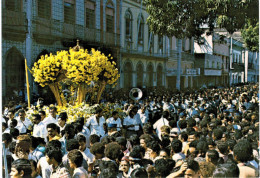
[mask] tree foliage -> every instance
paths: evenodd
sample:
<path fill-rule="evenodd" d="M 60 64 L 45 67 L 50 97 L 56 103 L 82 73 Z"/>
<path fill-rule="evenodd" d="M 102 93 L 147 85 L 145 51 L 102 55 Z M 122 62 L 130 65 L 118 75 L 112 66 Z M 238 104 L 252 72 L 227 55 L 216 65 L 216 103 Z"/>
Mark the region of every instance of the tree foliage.
<path fill-rule="evenodd" d="M 214 1 L 208 0 L 170 0 L 172 1 L 164 0 L 143 0 L 146 5 L 149 16 L 147 22 L 150 28 L 154 33 L 162 35 L 172 36 L 176 36 L 177 38 L 190 37 L 197 37 L 202 36 L 200 35 L 204 33 L 204 29 L 200 27 L 206 23 L 212 31 L 214 27 L 214 20 L 216 17 L 215 12 Z"/>
<path fill-rule="evenodd" d="M 251 22 L 248 22 L 245 27 L 242 31 L 242 35 L 244 39 L 246 45 L 249 49 L 251 51 L 255 52 L 259 51 L 259 23 L 258 23 L 254 26 L 249 23 Z"/>
<path fill-rule="evenodd" d="M 252 32 L 252 28 L 256 27 L 259 20 L 258 17 L 258 0 L 144 0 L 147 10 L 149 14 L 147 21 L 151 30 L 157 34 L 170 36 L 174 36 L 178 38 L 188 37 L 192 37 L 199 38 L 203 34 L 205 29 L 209 30 L 211 32 L 216 27 L 224 28 L 231 34 L 237 31 L 244 29 L 248 32 L 243 34 L 243 38 L 247 39 L 251 38 L 254 34 L 253 42 L 248 43 L 246 39 L 246 43 L 250 49 L 252 44 L 256 44 L 255 40 L 257 39 L 258 33 L 255 29 L 253 34 Z M 250 28 L 247 30 L 245 29 Z"/>

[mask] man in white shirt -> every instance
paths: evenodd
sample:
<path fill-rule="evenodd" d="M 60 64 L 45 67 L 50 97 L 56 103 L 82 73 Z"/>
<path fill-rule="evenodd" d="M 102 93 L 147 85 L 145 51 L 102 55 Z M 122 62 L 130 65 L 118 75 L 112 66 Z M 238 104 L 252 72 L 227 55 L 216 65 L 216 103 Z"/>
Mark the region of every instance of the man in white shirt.
<path fill-rule="evenodd" d="M 118 116 L 118 112 L 117 111 L 113 111 L 112 116 L 112 117 L 107 119 L 106 122 L 108 124 L 116 124 L 117 126 L 117 131 L 120 131 L 122 126 L 121 120 Z"/>
<path fill-rule="evenodd" d="M 25 114 L 26 115 L 24 110 L 22 109 L 21 108 L 18 112 L 17 123 L 17 125 L 18 126 L 14 127 L 18 129 L 20 134 L 25 134 L 29 131 L 27 130 L 31 130 L 32 124 L 32 122 L 27 118 L 25 118 Z"/>
<path fill-rule="evenodd" d="M 46 125 L 44 126 L 46 126 L 51 123 L 55 123 L 56 125 L 57 121 L 57 108 L 55 107 L 50 107 L 49 110 L 49 116 L 45 118 L 42 122 L 44 122 L 42 123 Z"/>
<path fill-rule="evenodd" d="M 42 120 L 42 122 L 45 126 L 47 130 L 47 125 L 51 123 L 57 124 L 57 114 L 56 116 L 57 112 L 57 108 L 55 107 L 50 107 L 49 110 L 49 116 L 43 119 L 45 120 Z M 46 135 L 43 137 L 47 137 L 47 132 Z"/>
<path fill-rule="evenodd" d="M 91 135 L 95 134 L 102 137 L 103 136 L 105 135 L 104 124 L 106 123 L 105 119 L 102 115 L 103 112 L 101 108 L 98 108 L 96 111 L 95 115 L 91 116 L 88 120 L 87 118 L 86 126 L 91 128 L 90 129 Z"/>
<path fill-rule="evenodd" d="M 138 112 L 140 114 L 140 118 L 141 120 L 143 125 L 148 122 L 149 118 L 148 116 L 148 112 L 145 111 L 148 111 L 145 109 L 147 108 L 143 106 Z"/>
<path fill-rule="evenodd" d="M 60 115 L 58 116 L 58 120 L 57 124 L 60 128 L 60 132 L 65 129 L 67 119 L 68 119 L 67 113 L 65 112 L 64 112 L 60 113 Z"/>
<path fill-rule="evenodd" d="M 171 144 L 171 150 L 173 155 L 172 158 L 175 162 L 178 162 L 178 160 L 183 160 L 185 159 L 185 155 L 181 152 L 182 150 L 182 142 L 180 140 L 176 139 L 172 141 Z"/>
<path fill-rule="evenodd" d="M 76 139 L 78 140 L 80 147 L 79 145 L 79 149 L 83 155 L 83 160 L 85 156 L 86 158 L 87 156 L 87 160 L 86 160 L 88 164 L 88 171 L 91 172 L 91 170 L 92 170 L 95 157 L 90 151 L 90 149 L 86 147 L 86 139 L 84 135 L 78 135 Z"/>
<path fill-rule="evenodd" d="M 7 114 L 8 122 L 7 120 L 8 126 L 9 128 L 12 121 L 14 118 L 14 110 L 9 110 Z"/>
<path fill-rule="evenodd" d="M 167 111 L 163 111 L 162 117 L 154 123 L 153 128 L 156 129 L 156 132 L 159 138 L 161 139 L 161 127 L 167 125 L 165 126 L 169 126 L 169 120 L 168 122 L 169 112 Z"/>
<path fill-rule="evenodd" d="M 136 117 L 134 117 L 135 115 L 135 111 L 131 110 L 130 110 L 129 114 L 125 119 L 124 117 L 123 125 L 126 130 L 126 137 L 129 138 L 132 134 L 136 134 L 138 131 L 139 133 L 140 127 L 142 124 L 141 120 Z"/>
<path fill-rule="evenodd" d="M 45 126 L 41 121 L 41 116 L 38 114 L 33 114 L 33 115 L 32 119 L 34 124 L 33 127 L 33 136 L 36 137 L 40 137 L 45 139 L 45 135 L 47 135 L 47 131 Z"/>

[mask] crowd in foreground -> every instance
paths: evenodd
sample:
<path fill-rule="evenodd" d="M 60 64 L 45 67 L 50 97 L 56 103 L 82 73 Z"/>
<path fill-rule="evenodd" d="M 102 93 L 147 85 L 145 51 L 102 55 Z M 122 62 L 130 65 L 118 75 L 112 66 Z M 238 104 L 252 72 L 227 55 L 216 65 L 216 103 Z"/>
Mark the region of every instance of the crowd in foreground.
<path fill-rule="evenodd" d="M 49 107 L 49 116 L 44 111 L 39 109 L 39 114 L 34 114 L 32 121 L 26 117 L 26 107 L 9 104 L 4 110 L 2 121 L 3 158 L 3 178 L 7 175 L 11 177 L 54 178 L 98 178 L 114 178 L 118 177 L 131 178 L 157 177 L 155 178 L 194 177 L 258 177 L 259 167 L 259 87 L 257 83 L 239 87 L 205 90 L 174 94 L 149 95 L 141 100 L 135 101 L 128 98 L 123 98 L 102 102 L 110 102 L 114 103 L 113 107 L 122 107 L 126 117 L 120 118 L 116 111 L 108 118 L 104 118 L 102 108 L 97 108 L 94 114 L 88 118 L 79 117 L 74 123 L 67 123 L 68 117 L 66 111 L 57 115 L 57 110 L 55 106 Z"/>

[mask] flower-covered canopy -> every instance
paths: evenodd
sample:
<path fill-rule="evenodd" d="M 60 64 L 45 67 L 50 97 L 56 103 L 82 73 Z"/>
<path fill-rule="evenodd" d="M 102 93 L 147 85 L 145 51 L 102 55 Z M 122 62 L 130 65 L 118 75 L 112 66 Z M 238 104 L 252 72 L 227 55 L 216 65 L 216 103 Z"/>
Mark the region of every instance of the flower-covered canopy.
<path fill-rule="evenodd" d="M 71 49 L 68 51 L 58 51 L 55 56 L 53 54 L 42 56 L 38 61 L 34 63 L 33 72 L 34 80 L 39 83 L 42 87 L 49 86 L 54 94 L 59 106 L 60 105 L 64 105 L 65 103 L 62 104 L 61 98 L 60 96 L 61 94 L 58 87 L 59 83 L 65 79 L 69 80 L 73 83 L 77 85 L 78 90 L 77 97 L 78 103 L 83 102 L 88 91 L 88 86 L 94 82 L 98 88 L 96 88 L 98 91 L 97 102 L 99 102 L 101 95 L 105 88 L 106 84 L 115 84 L 119 77 L 118 70 L 114 61 L 110 61 L 113 59 L 110 55 L 106 56 L 98 50 L 92 49 L 90 53 L 86 50 L 82 49 L 77 50 Z"/>

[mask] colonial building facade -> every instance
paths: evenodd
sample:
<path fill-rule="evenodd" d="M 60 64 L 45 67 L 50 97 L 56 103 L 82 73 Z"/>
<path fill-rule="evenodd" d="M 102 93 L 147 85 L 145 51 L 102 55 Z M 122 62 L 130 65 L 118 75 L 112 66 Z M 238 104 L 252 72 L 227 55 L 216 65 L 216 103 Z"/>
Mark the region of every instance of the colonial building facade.
<path fill-rule="evenodd" d="M 121 73 L 120 82 L 120 88 L 130 88 L 134 87 L 145 88 L 157 86 L 165 86 L 167 53 L 166 48 L 166 37 L 152 34 L 149 30 L 146 20 L 148 16 L 144 6 L 141 3 L 141 1 L 126 0 L 122 1 L 121 22 L 121 50 L 120 75 Z"/>
<path fill-rule="evenodd" d="M 33 63 L 39 59 L 41 55 L 52 53 L 56 53 L 56 51 L 63 49 L 67 50 L 76 45 L 76 39 L 80 39 L 80 45 L 86 49 L 95 48 L 100 50 L 106 54 L 112 54 L 117 62 L 119 58 L 120 40 L 120 1 L 116 0 L 28 0 L 3 0 L 2 5 L 3 13 L 2 17 L 3 21 L 2 58 L 2 94 L 3 98 L 7 98 L 12 95 L 14 91 L 25 91 L 25 70 L 24 59 L 27 59 L 29 68 L 33 67 Z M 31 91 L 37 92 L 41 92 L 42 88 L 33 82 L 31 74 L 29 74 L 29 79 Z"/>
<path fill-rule="evenodd" d="M 3 101 L 13 95 L 15 90 L 25 94 L 26 83 L 25 80 L 25 58 L 27 59 L 28 67 L 32 68 L 33 64 L 43 55 L 56 52 L 63 49 L 67 50 L 71 47 L 75 46 L 77 38 L 80 40 L 80 45 L 87 49 L 95 48 L 106 54 L 111 54 L 114 58 L 120 71 L 121 76 L 117 89 L 122 88 L 129 89 L 133 87 L 145 88 L 154 87 L 164 87 L 172 89 L 176 88 L 177 66 L 177 39 L 174 37 L 161 36 L 151 33 L 146 22 L 148 15 L 141 0 L 28 0 L 2 0 L 2 91 Z M 202 40 L 182 39 L 181 66 L 181 89 L 188 88 L 198 88 L 204 85 L 209 86 L 226 86 L 232 84 L 249 81 L 257 82 L 259 77 L 259 54 L 251 52 L 244 48 L 242 42 L 220 34 L 215 32 L 212 36 L 203 35 Z M 34 82 L 31 74 L 29 72 L 29 80 L 31 91 L 42 94 L 48 89 L 40 87 Z"/>

